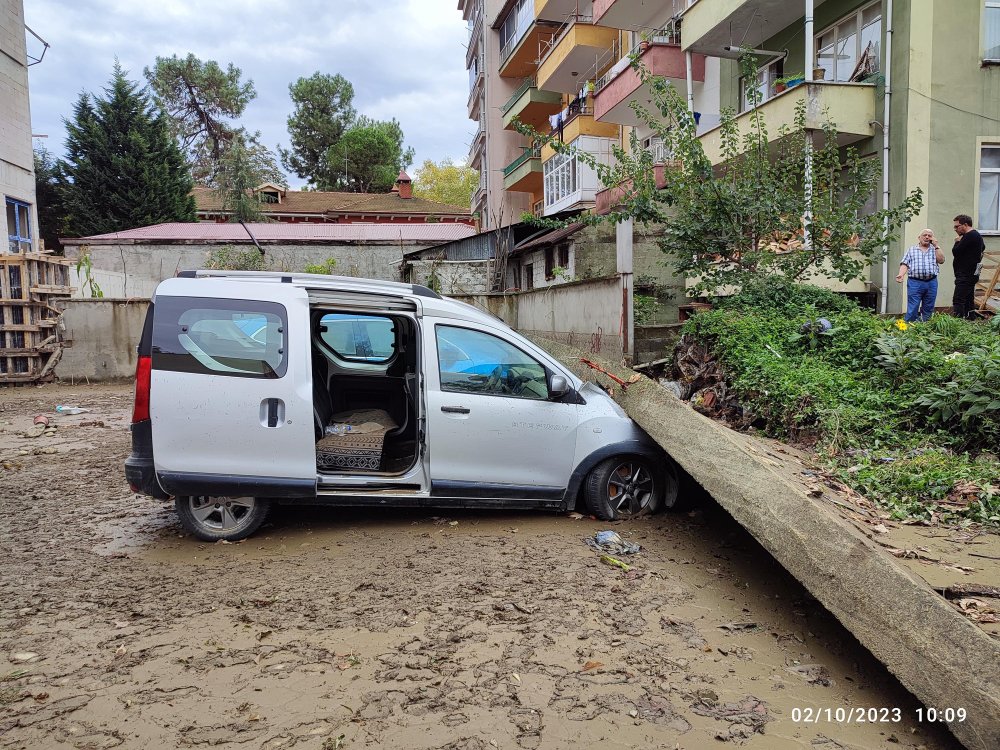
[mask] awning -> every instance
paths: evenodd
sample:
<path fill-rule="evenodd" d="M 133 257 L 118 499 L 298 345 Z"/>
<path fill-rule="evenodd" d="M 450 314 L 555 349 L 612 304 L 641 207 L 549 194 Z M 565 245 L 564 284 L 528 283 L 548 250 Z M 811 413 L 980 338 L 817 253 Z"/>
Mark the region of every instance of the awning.
<path fill-rule="evenodd" d="M 574 234 L 580 230 L 585 226 L 583 222 L 576 222 L 567 226 L 555 230 L 551 230 L 538 236 L 530 237 L 517 245 L 515 247 L 511 254 L 514 255 L 532 249 L 550 246 L 558 243 Z"/>

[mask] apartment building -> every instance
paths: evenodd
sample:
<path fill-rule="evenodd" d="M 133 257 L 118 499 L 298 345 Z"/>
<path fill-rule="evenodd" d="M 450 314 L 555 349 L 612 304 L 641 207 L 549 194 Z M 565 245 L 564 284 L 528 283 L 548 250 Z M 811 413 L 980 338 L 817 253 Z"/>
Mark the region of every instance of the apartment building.
<path fill-rule="evenodd" d="M 686 5 L 679 0 L 658 3 L 564 0 L 466 0 L 458 4 L 470 26 L 470 42 L 466 59 L 470 78 L 469 116 L 479 125 L 470 149 L 470 164 L 480 169 L 481 181 L 471 209 L 482 214 L 484 228 L 491 228 L 491 220 L 502 213 L 503 223 L 516 222 L 524 210 L 542 216 L 596 208 L 602 187 L 593 169 L 570 154 L 559 154 L 550 146 L 541 146 L 515 130 L 515 119 L 590 154 L 603 163 L 610 163 L 614 145 L 628 145 L 630 128 L 640 124 L 627 102 L 648 97 L 629 63 L 631 53 L 640 51 L 643 62 L 656 73 L 667 76 L 686 90 L 687 66 L 691 65 L 692 105 L 707 126 L 718 121 L 718 66 L 700 55 L 685 56 L 680 47 L 680 36 L 671 21 Z M 642 143 L 663 161 L 662 147 L 650 133 L 639 133 Z"/>
<path fill-rule="evenodd" d="M 0 216 L 0 235 L 8 239 L 0 248 L 0 253 L 25 253 L 39 250 L 32 147 L 28 87 L 27 53 L 22 0 L 1 0 L 0 5 L 0 107 L 0 193 L 3 197 L 5 210 Z"/>
<path fill-rule="evenodd" d="M 747 119 L 747 90 L 756 86 L 764 100 L 759 106 L 771 133 L 776 135 L 782 124 L 791 125 L 796 103 L 805 99 L 810 125 L 819 130 L 826 115 L 837 125 L 841 146 L 853 145 L 862 155 L 883 161 L 883 190 L 872 198 L 872 206 L 896 205 L 916 186 L 924 190 L 924 208 L 890 247 L 886 263 L 870 268 L 866 280 L 844 287 L 845 291 L 874 293 L 879 309 L 892 313 L 905 311 L 905 287 L 893 281 L 900 258 L 924 227 L 933 228 L 950 257 L 953 216 L 962 213 L 971 215 L 986 240 L 988 251 L 1000 250 L 1000 2 L 990 0 L 800 0 L 785 2 L 764 0 L 696 0 L 680 17 L 682 50 L 722 59 L 720 105 L 742 112 Z M 760 71 L 757 81 L 742 80 L 732 47 L 741 45 L 758 50 Z M 949 258 L 942 270 L 937 305 L 950 305 L 954 281 Z M 702 135 L 706 153 L 715 161 L 721 161 L 717 130 Z M 802 73 L 803 83 L 778 93 L 775 81 Z"/>

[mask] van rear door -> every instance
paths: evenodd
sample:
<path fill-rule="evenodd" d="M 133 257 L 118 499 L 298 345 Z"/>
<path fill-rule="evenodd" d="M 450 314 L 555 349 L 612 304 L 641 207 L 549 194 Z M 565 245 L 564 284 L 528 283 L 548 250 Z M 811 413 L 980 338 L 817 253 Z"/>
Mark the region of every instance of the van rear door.
<path fill-rule="evenodd" d="M 277 278 L 251 281 L 222 278 L 175 278 L 160 283 L 154 299 L 150 407 L 155 471 L 160 486 L 171 495 L 202 495 L 272 497 L 310 497 L 315 495 L 316 477 L 311 370 L 309 358 L 309 312 L 307 291 Z"/>

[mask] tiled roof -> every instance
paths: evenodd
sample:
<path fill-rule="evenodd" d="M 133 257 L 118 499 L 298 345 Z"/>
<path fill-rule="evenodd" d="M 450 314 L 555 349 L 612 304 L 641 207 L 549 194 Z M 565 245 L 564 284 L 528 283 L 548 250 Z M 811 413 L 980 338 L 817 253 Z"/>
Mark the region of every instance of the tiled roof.
<path fill-rule="evenodd" d="M 261 207 L 265 213 L 269 212 L 291 214 L 352 214 L 363 215 L 382 214 L 455 216 L 465 218 L 470 216 L 469 208 L 441 203 L 417 197 L 406 199 L 400 197 L 398 192 L 382 193 L 362 193 L 307 191 L 289 191 L 283 194 L 280 203 L 265 204 Z M 193 192 L 198 212 L 222 212 L 222 203 L 216 193 L 208 188 L 196 187 Z"/>
<path fill-rule="evenodd" d="M 384 224 L 368 223 L 250 223 L 246 226 L 257 240 L 264 242 L 406 242 L 436 244 L 461 239 L 476 234 L 473 227 L 459 223 Z M 196 223 L 164 223 L 118 232 L 62 241 L 66 244 L 108 244 L 138 242 L 150 243 L 161 242 L 251 242 L 250 237 L 242 225 L 235 223 L 200 222 Z"/>

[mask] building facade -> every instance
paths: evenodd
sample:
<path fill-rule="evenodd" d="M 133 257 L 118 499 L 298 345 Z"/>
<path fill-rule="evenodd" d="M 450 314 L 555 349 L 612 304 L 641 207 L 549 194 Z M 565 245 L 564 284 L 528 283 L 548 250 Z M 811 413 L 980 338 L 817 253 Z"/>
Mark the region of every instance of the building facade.
<path fill-rule="evenodd" d="M 0 232 L 7 240 L 0 249 L 0 253 L 26 253 L 39 251 L 37 218 L 28 86 L 28 67 L 23 5 L 22 0 L 1 0 L 0 5 L 0 105 L 0 193 L 3 197 L 5 210 L 0 217 Z"/>
<path fill-rule="evenodd" d="M 796 104 L 805 101 L 812 128 L 818 131 L 827 117 L 837 126 L 841 146 L 854 146 L 862 156 L 882 162 L 884 184 L 870 202 L 871 209 L 899 204 L 915 187 L 923 190 L 924 208 L 889 247 L 887 261 L 868 269 L 864 280 L 830 287 L 868 297 L 885 313 L 905 310 L 905 287 L 892 280 L 900 257 L 924 226 L 934 230 L 949 255 L 954 215 L 969 213 L 986 240 L 988 252 L 1000 251 L 1000 0 L 667 0 L 655 3 L 644 0 L 513 0 L 480 4 L 487 15 L 480 26 L 498 54 L 480 63 L 476 76 L 499 81 L 512 93 L 500 106 L 500 124 L 490 107 L 482 121 L 483 138 L 503 142 L 504 150 L 481 155 L 487 176 L 479 199 L 485 205 L 519 196 L 537 216 L 573 210 L 610 210 L 623 187 L 605 188 L 586 165 L 549 147 L 540 148 L 512 129 L 515 118 L 607 161 L 615 145 L 628 149 L 633 133 L 641 147 L 653 151 L 659 184 L 669 179 L 669 156 L 637 116 L 630 102 L 645 103 L 650 98 L 628 60 L 635 53 L 651 71 L 668 78 L 689 102 L 708 157 L 721 163 L 719 113 L 729 108 L 749 120 L 747 92 L 756 87 L 762 98 L 759 108 L 772 135 L 793 121 Z M 736 59 L 740 46 L 755 50 L 760 72 L 756 81 L 742 81 Z M 937 305 L 947 307 L 952 296 L 953 276 L 949 259 L 942 269 Z M 778 78 L 795 78 L 800 73 L 802 82 L 783 91 Z M 504 173 L 502 191 L 495 180 L 498 168 Z"/>

